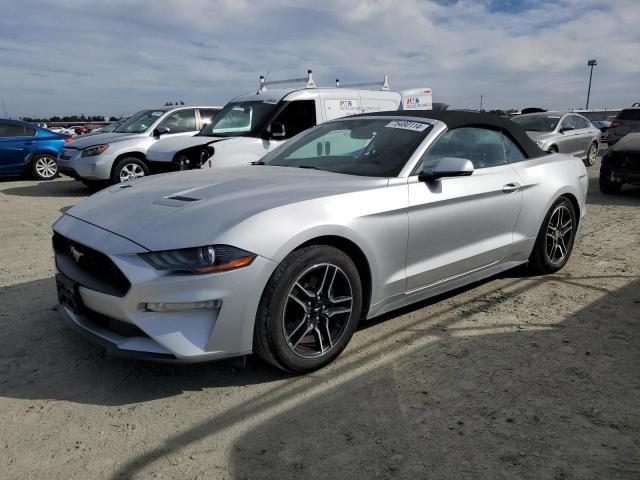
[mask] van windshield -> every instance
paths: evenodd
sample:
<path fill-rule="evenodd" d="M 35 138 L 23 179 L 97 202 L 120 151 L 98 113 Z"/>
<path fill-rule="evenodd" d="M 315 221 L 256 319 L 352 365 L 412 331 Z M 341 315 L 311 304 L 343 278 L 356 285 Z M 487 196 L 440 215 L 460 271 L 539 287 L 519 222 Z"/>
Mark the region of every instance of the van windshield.
<path fill-rule="evenodd" d="M 247 102 L 238 102 L 227 104 L 213 120 L 212 122 L 204 126 L 198 135 L 203 136 L 220 136 L 224 137 L 235 136 L 257 136 L 264 123 L 277 108 L 277 103 L 269 103 L 262 101 L 249 101 Z"/>

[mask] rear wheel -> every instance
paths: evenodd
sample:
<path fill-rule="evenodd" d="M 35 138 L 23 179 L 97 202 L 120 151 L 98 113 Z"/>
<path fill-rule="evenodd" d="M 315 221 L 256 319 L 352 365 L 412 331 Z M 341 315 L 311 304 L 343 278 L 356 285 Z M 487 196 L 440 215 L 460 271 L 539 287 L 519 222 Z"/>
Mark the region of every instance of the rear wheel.
<path fill-rule="evenodd" d="M 48 154 L 36 154 L 32 160 L 30 166 L 30 170 L 33 177 L 37 180 L 50 180 L 56 177 L 58 173 L 58 169 L 55 156 Z"/>
<path fill-rule="evenodd" d="M 561 269 L 567 262 L 572 251 L 577 225 L 577 218 L 575 210 L 570 200 L 565 197 L 560 197 L 553 205 L 545 217 L 536 240 L 529 262 L 530 269 L 539 274 L 553 273 Z"/>
<path fill-rule="evenodd" d="M 586 159 L 585 160 L 585 165 L 587 166 L 591 166 L 595 164 L 597 157 L 598 151 L 598 147 L 597 143 L 593 142 L 589 148 Z"/>
<path fill-rule="evenodd" d="M 600 191 L 604 194 L 614 194 L 619 193 L 622 187 L 623 183 L 612 180 L 612 170 L 605 168 L 601 168 L 599 178 L 599 185 Z"/>
<path fill-rule="evenodd" d="M 126 157 L 119 160 L 113 170 L 111 177 L 111 183 L 114 184 L 120 183 L 126 181 L 137 179 L 149 174 L 148 166 L 140 159 L 133 157 Z"/>
<path fill-rule="evenodd" d="M 323 245 L 305 247 L 292 252 L 278 267 L 269 281 L 262 296 L 256 319 L 254 334 L 254 351 L 265 360 L 278 367 L 296 373 L 305 373 L 326 365 L 338 356 L 348 343 L 359 321 L 362 308 L 362 284 L 356 267 L 353 262 L 344 252 L 331 246 Z"/>

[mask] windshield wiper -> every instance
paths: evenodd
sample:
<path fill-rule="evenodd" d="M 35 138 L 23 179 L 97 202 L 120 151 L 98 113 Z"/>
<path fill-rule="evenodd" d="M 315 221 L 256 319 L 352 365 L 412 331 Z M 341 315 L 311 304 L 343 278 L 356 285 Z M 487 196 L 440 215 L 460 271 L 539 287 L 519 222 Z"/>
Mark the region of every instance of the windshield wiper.
<path fill-rule="evenodd" d="M 306 165 L 300 165 L 296 167 L 298 168 L 309 169 L 319 170 L 323 170 L 319 168 L 314 166 Z"/>
<path fill-rule="evenodd" d="M 267 164 L 263 161 L 253 161 L 255 162 L 251 162 L 250 165 L 263 165 Z"/>

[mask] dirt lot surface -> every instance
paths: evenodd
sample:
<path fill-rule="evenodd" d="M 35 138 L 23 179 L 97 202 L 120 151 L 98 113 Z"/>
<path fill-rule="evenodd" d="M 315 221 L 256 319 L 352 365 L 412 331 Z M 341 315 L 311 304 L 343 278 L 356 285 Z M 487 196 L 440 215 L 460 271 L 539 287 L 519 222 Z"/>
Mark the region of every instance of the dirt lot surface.
<path fill-rule="evenodd" d="M 592 177 L 587 217 L 581 239 L 568 265 L 556 275 L 528 278 L 525 271 L 517 271 L 362 325 L 341 357 L 329 367 L 305 377 L 289 377 L 255 359 L 189 366 L 147 364 L 110 357 L 67 328 L 53 309 L 56 302 L 49 226 L 66 208 L 85 198 L 86 190 L 77 182 L 62 178 L 49 183 L 13 180 L 0 182 L 0 477 L 10 479 L 34 478 L 317 479 L 640 479 L 640 189 L 626 188 L 619 196 L 603 196 L 597 189 L 598 164 L 589 169 Z"/>

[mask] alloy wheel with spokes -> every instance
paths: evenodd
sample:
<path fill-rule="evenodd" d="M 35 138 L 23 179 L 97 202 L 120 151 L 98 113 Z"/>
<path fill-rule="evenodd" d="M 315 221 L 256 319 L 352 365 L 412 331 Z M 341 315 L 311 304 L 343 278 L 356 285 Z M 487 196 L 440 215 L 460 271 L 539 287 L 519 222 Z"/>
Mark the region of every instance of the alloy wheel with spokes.
<path fill-rule="evenodd" d="M 120 182 L 122 182 L 130 180 L 144 176 L 144 171 L 139 165 L 135 163 L 130 163 L 132 164 L 127 164 L 122 167 L 119 174 Z"/>
<path fill-rule="evenodd" d="M 597 157 L 598 152 L 598 148 L 596 144 L 594 142 L 589 148 L 587 156 L 586 164 L 587 166 L 591 166 L 595 164 Z"/>
<path fill-rule="evenodd" d="M 281 262 L 271 276 L 262 294 L 254 328 L 253 351 L 262 358 L 277 367 L 296 373 L 310 372 L 329 363 L 339 355 L 346 346 L 357 326 L 363 310 L 363 285 L 359 270 L 351 257 L 342 250 L 330 245 L 309 245 L 294 250 Z"/>
<path fill-rule="evenodd" d="M 288 293 L 282 319 L 287 343 L 293 352 L 301 357 L 310 358 L 320 356 L 328 352 L 339 341 L 347 326 L 352 310 L 353 295 L 351 285 L 347 276 L 338 266 L 328 263 L 323 263 L 311 267 L 300 274 L 293 284 Z"/>
<path fill-rule="evenodd" d="M 545 245 L 545 249 L 548 260 L 554 265 L 558 265 L 563 263 L 569 251 L 569 247 L 572 243 L 573 233 L 573 221 L 571 213 L 566 205 L 559 205 L 553 211 L 549 219 L 547 226 Z"/>
<path fill-rule="evenodd" d="M 572 251 L 578 224 L 576 208 L 569 198 L 562 196 L 556 200 L 547 213 L 541 226 L 529 259 L 529 268 L 537 274 L 544 274 L 553 273 L 559 270 L 566 264 Z"/>
<path fill-rule="evenodd" d="M 58 169 L 56 161 L 54 157 L 47 155 L 38 155 L 33 161 L 32 168 L 32 172 L 37 179 L 44 180 L 49 180 L 54 178 L 58 174 Z"/>

